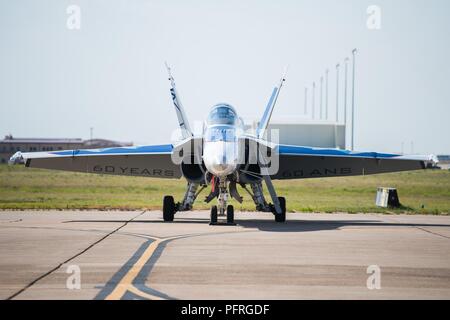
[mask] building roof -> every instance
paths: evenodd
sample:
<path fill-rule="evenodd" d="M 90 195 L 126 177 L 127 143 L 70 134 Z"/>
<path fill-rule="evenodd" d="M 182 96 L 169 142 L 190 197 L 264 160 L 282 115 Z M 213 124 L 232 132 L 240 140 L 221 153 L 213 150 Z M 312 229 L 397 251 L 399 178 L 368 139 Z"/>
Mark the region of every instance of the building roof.
<path fill-rule="evenodd" d="M 134 144 L 131 142 L 122 142 L 104 139 L 93 139 L 91 140 L 85 140 L 83 141 L 84 145 L 88 146 L 92 145 L 99 146 L 108 146 L 112 145 L 123 146 L 131 146 Z"/>
<path fill-rule="evenodd" d="M 79 138 L 15 138 L 10 135 L 6 136 L 4 140 L 0 140 L 0 143 L 53 143 L 51 144 L 58 143 L 79 143 L 77 144 L 83 143 L 83 140 Z"/>
<path fill-rule="evenodd" d="M 121 142 L 104 139 L 100 139 L 84 140 L 80 138 L 15 138 L 11 135 L 7 135 L 3 140 L 0 140 L 0 143 L 7 143 L 11 144 L 15 143 L 30 144 L 80 144 L 88 146 L 94 145 L 95 146 L 113 146 L 111 145 L 120 146 L 130 146 L 134 144 L 131 142 Z"/>

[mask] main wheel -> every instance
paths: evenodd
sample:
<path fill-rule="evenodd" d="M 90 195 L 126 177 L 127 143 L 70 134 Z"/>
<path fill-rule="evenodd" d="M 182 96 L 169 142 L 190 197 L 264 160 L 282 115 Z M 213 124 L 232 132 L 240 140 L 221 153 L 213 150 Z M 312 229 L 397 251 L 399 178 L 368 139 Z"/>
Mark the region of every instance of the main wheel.
<path fill-rule="evenodd" d="M 165 196 L 163 202 L 163 217 L 164 221 L 169 222 L 170 222 L 174 220 L 175 209 L 175 205 L 174 198 L 171 196 Z"/>
<path fill-rule="evenodd" d="M 217 206 L 213 206 L 211 207 L 210 222 L 212 224 L 216 224 L 218 220 L 218 210 Z"/>
<path fill-rule="evenodd" d="M 230 224 L 234 223 L 234 207 L 232 205 L 228 205 L 227 208 L 227 223 L 231 223 Z"/>
<path fill-rule="evenodd" d="M 278 197 L 278 198 L 280 205 L 281 209 L 281 213 L 277 213 L 276 210 L 274 214 L 275 216 L 275 221 L 278 222 L 285 222 L 286 220 L 286 201 L 284 197 Z"/>

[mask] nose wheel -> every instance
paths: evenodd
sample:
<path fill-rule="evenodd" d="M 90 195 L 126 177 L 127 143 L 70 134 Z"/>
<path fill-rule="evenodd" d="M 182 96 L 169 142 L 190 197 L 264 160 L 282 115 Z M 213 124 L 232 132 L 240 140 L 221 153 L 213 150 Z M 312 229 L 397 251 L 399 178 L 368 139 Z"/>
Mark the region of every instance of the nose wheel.
<path fill-rule="evenodd" d="M 218 217 L 219 215 L 219 210 L 218 206 L 214 205 L 211 209 L 210 214 L 210 225 L 219 225 L 217 224 L 224 225 L 235 225 L 234 220 L 234 208 L 232 205 L 228 205 L 226 209 L 226 223 L 222 222 L 219 223 Z"/>
<path fill-rule="evenodd" d="M 217 224 L 218 218 L 218 210 L 217 206 L 213 206 L 211 207 L 210 218 L 210 225 L 214 225 Z"/>
<path fill-rule="evenodd" d="M 232 205 L 228 205 L 227 208 L 227 223 L 230 224 L 234 224 L 234 207 Z"/>
<path fill-rule="evenodd" d="M 212 225 L 220 224 L 223 225 L 234 225 L 234 207 L 231 205 L 227 205 L 228 198 L 227 183 L 226 178 L 220 177 L 219 180 L 218 187 L 219 191 L 217 197 L 218 203 L 217 207 L 216 205 L 211 208 L 210 223 Z M 226 213 L 226 223 L 222 222 L 218 223 L 218 216 L 225 216 Z M 215 188 L 217 184 L 213 184 L 213 188 Z"/>

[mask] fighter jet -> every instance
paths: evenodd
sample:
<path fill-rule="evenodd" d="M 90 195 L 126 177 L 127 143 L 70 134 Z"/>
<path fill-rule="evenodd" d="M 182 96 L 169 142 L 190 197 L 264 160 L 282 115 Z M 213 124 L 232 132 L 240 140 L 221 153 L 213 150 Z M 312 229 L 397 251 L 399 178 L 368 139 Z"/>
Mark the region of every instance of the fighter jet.
<path fill-rule="evenodd" d="M 192 210 L 194 203 L 202 190 L 208 189 L 209 193 L 204 200 L 208 203 L 216 199 L 217 205 L 211 206 L 210 217 L 211 224 L 216 224 L 219 216 L 226 217 L 226 223 L 234 224 L 234 207 L 228 203 L 231 196 L 241 204 L 244 198 L 238 193 L 237 184 L 247 191 L 255 204 L 256 210 L 273 214 L 276 222 L 286 222 L 286 201 L 284 197 L 279 197 L 271 181 L 276 180 L 300 179 L 364 175 L 422 169 L 435 165 L 437 161 L 436 156 L 409 156 L 394 154 L 371 152 L 356 152 L 352 151 L 280 144 L 269 138 L 270 132 L 268 126 L 281 89 L 285 81 L 285 73 L 274 88 L 262 117 L 255 130 L 249 132 L 245 130 L 244 122 L 234 107 L 226 103 L 219 103 L 212 107 L 203 125 L 202 134 L 194 135 L 181 102 L 171 70 L 166 63 L 171 87 L 170 91 L 178 120 L 181 140 L 173 144 L 97 149 L 70 150 L 47 152 L 16 153 L 10 160 L 10 164 L 24 163 L 26 167 L 50 169 L 92 173 L 177 179 L 184 178 L 187 182 L 186 192 L 182 200 L 176 203 L 172 195 L 166 195 L 163 200 L 163 219 L 167 222 L 173 221 L 176 213 Z M 267 201 L 263 191 L 263 184 L 267 189 L 271 202 Z"/>

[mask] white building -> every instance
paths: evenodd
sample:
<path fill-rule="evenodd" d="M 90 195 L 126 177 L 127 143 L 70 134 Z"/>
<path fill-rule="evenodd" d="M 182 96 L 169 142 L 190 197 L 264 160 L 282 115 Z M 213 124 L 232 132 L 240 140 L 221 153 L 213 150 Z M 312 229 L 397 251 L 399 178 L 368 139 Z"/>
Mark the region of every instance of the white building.
<path fill-rule="evenodd" d="M 345 149 L 346 144 L 345 137 L 345 125 L 343 124 L 322 120 L 292 119 L 272 119 L 269 125 L 269 131 L 272 129 L 277 129 L 279 133 L 279 143 L 281 144 L 329 148 L 334 148 Z M 255 130 L 258 121 L 253 121 L 252 125 L 246 128 L 250 130 Z M 268 140 L 273 140 L 269 135 Z"/>

